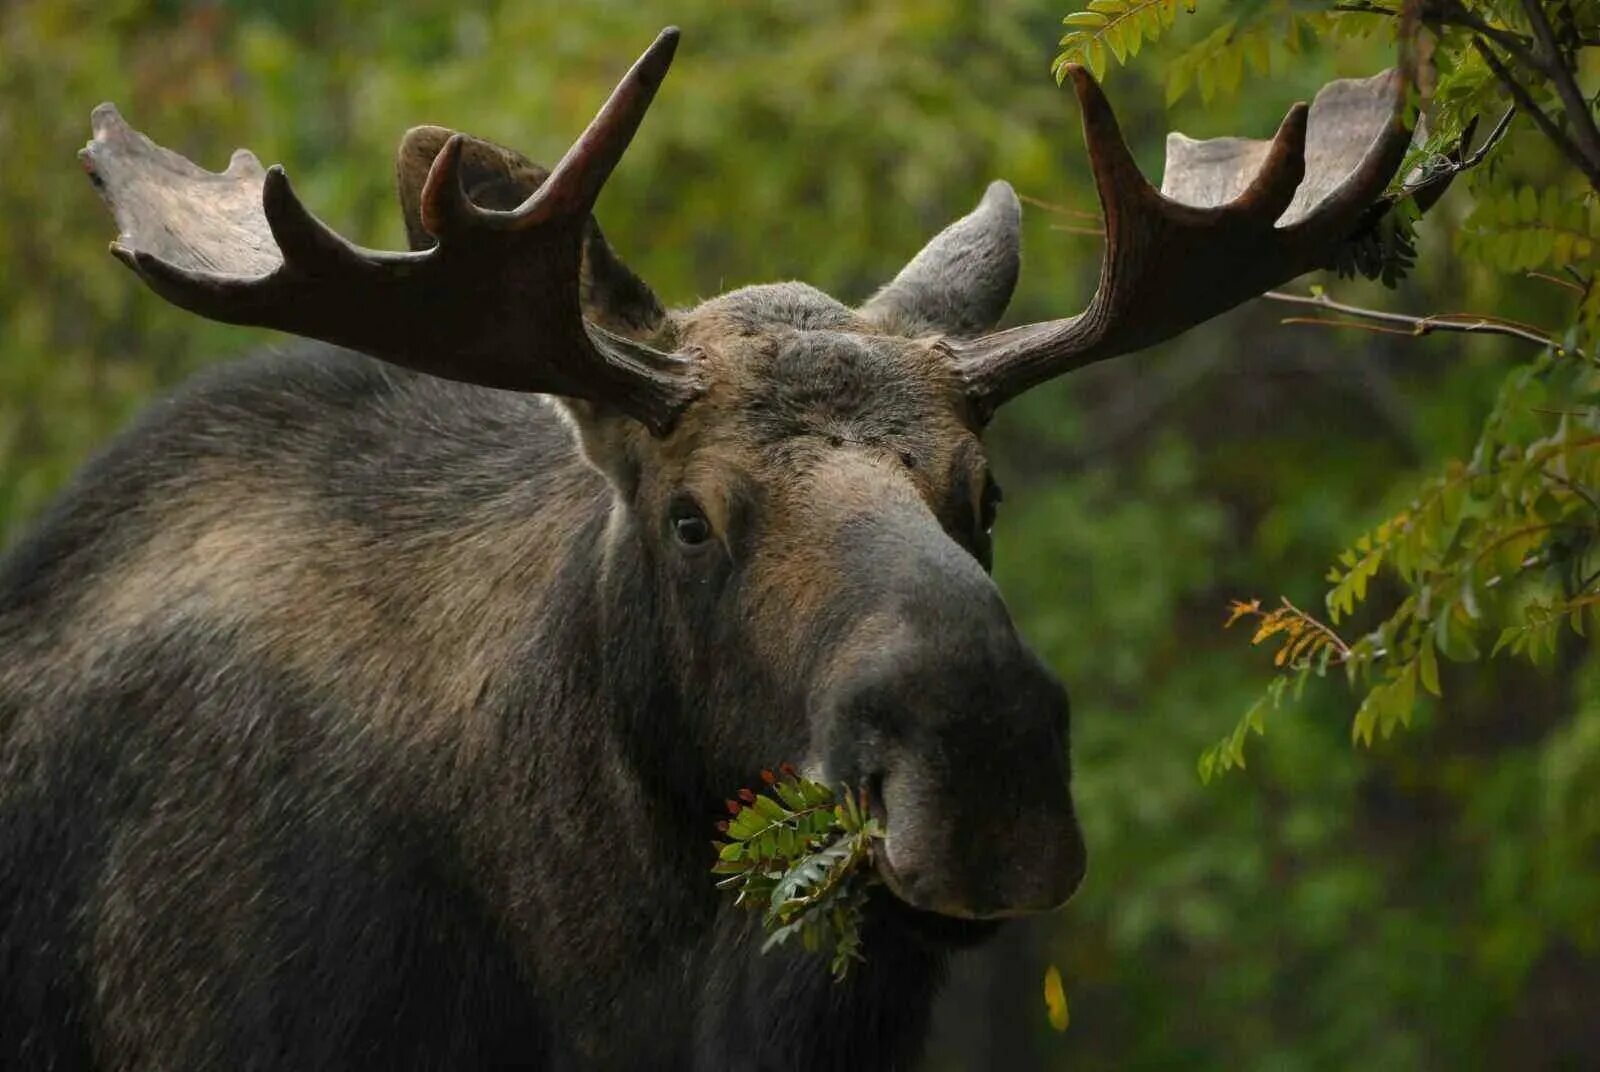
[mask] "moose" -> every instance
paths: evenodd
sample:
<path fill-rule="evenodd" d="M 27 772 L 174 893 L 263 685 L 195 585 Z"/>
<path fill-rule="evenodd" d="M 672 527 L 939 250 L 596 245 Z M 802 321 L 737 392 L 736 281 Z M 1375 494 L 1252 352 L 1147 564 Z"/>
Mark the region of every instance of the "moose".
<path fill-rule="evenodd" d="M 554 170 L 464 133 L 418 126 L 399 145 L 397 182 L 411 250 L 373 251 L 348 243 L 305 208 L 283 173 L 242 150 L 217 174 L 155 144 L 102 104 L 81 160 L 121 231 L 111 251 L 160 297 L 213 320 L 275 328 L 312 341 L 214 369 L 152 409 L 92 462 L 0 564 L 0 1065 L 17 1069 L 909 1069 L 918 1059 L 949 958 L 1016 916 L 1060 907 L 1086 874 L 1070 790 L 1067 693 L 1019 637 L 988 571 L 999 490 L 985 458 L 982 433 L 1000 405 L 1053 376 L 1170 338 L 1306 271 L 1325 266 L 1375 216 L 1407 152 L 1406 69 L 1328 85 L 1267 140 L 1170 138 L 1163 187 L 1143 178 L 1093 77 L 1071 68 L 1106 231 L 1100 283 L 1084 313 L 996 331 L 1019 273 L 1019 199 L 1000 181 L 865 303 L 852 307 L 799 282 L 752 286 L 670 312 L 612 249 L 591 211 L 668 71 L 679 36 L 669 28 L 644 52 Z M 715 892 L 708 843 L 723 796 L 782 759 L 829 783 L 863 787 L 885 830 L 864 928 L 865 963 L 843 984 L 802 950 L 762 954 L 759 921 Z"/>

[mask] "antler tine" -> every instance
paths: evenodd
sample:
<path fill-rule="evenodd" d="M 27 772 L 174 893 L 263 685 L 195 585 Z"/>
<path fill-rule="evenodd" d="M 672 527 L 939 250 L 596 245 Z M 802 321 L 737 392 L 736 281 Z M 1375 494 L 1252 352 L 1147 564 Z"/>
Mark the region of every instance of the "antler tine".
<path fill-rule="evenodd" d="M 665 28 L 648 50 L 637 60 L 581 136 L 556 165 L 547 181 L 518 212 L 520 226 L 526 227 L 555 215 L 583 216 L 593 208 L 600 191 L 627 148 L 663 80 L 675 54 L 679 38 L 677 27 Z"/>
<path fill-rule="evenodd" d="M 460 170 L 461 156 L 466 143 L 465 135 L 458 133 L 448 138 L 438 152 L 428 173 L 420 198 L 420 215 L 424 228 L 439 241 L 444 241 L 491 211 L 474 205 L 466 193 Z"/>
<path fill-rule="evenodd" d="M 1227 138 L 1197 143 L 1174 133 L 1169 139 L 1166 176 L 1158 192 L 1138 170 L 1103 91 L 1088 71 L 1073 64 L 1066 69 L 1081 106 L 1085 140 L 1106 224 L 1100 281 L 1087 308 L 1079 316 L 1010 329 L 969 341 L 944 341 L 981 418 L 1015 395 L 1064 372 L 1168 339 L 1304 272 L 1333 263 L 1344 241 L 1365 222 L 1406 155 L 1412 135 L 1403 122 L 1405 97 L 1413 81 L 1409 49 L 1403 48 L 1401 69 L 1373 79 L 1330 83 L 1312 104 L 1291 107 L 1271 142 Z"/>
<path fill-rule="evenodd" d="M 444 241 L 445 232 L 469 219 L 486 229 L 521 230 L 559 219 L 583 219 L 593 208 L 604 185 L 623 156 L 664 79 L 675 54 L 680 35 L 676 27 L 665 28 L 619 82 L 597 114 L 543 182 L 521 206 L 505 212 L 473 205 L 461 190 L 457 175 L 461 145 L 443 147 L 436 158 L 423 190 L 424 225 L 438 238 Z M 430 213 L 441 229 L 429 222 Z"/>
<path fill-rule="evenodd" d="M 1124 206 L 1131 207 L 1141 202 L 1153 202 L 1159 195 L 1140 170 L 1121 132 L 1120 125 L 1105 93 L 1093 76 L 1082 65 L 1070 64 L 1066 70 L 1080 105 L 1085 142 L 1092 173 L 1106 218 L 1108 232 L 1120 220 Z"/>
<path fill-rule="evenodd" d="M 306 270 L 330 271 L 337 266 L 347 271 L 358 270 L 361 264 L 385 263 L 385 254 L 360 248 L 347 241 L 310 212 L 294 192 L 284 168 L 279 164 L 267 168 L 262 187 L 262 210 L 272 236 L 286 264 Z"/>
<path fill-rule="evenodd" d="M 1304 177 L 1306 168 L 1305 154 L 1309 112 L 1309 106 L 1299 101 L 1289 110 L 1270 144 L 1267 157 L 1258 174 L 1235 203 L 1237 211 L 1256 217 L 1270 225 L 1276 222 L 1290 206 Z"/>
<path fill-rule="evenodd" d="M 163 298 L 199 314 L 222 321 L 270 327 L 338 344 L 422 372 L 497 388 L 572 396 L 613 407 L 662 434 L 701 389 L 695 364 L 586 324 L 582 315 L 580 277 L 589 208 L 639 125 L 673 55 L 678 32 L 669 29 L 643 54 L 563 161 L 565 179 L 552 178 L 516 210 L 502 213 L 473 204 L 462 185 L 462 136 L 447 140 L 431 165 L 420 199 L 421 223 L 439 242 L 425 251 L 378 252 L 353 245 L 322 223 L 297 199 L 281 166 L 263 171 L 249 153 L 238 153 L 224 174 L 207 172 L 134 131 L 108 106 L 95 111 L 94 134 L 82 158 L 123 232 L 111 250 Z"/>

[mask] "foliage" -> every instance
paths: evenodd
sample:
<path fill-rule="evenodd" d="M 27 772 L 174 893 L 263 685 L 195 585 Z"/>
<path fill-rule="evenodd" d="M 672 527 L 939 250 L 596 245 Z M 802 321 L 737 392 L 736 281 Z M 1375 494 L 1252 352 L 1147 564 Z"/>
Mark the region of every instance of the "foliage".
<path fill-rule="evenodd" d="M 1275 663 L 1280 675 L 1225 738 L 1200 754 L 1201 778 L 1244 765 L 1244 740 L 1265 729 L 1264 714 L 1284 703 L 1286 681 L 1297 697 L 1309 679 L 1338 664 L 1358 698 L 1350 735 L 1364 745 L 1412 723 L 1418 704 L 1443 697 L 1438 659 L 1472 663 L 1499 652 L 1539 662 L 1555 658 L 1563 625 L 1579 635 L 1600 615 L 1600 574 L 1594 555 L 1600 527 L 1600 365 L 1595 362 L 1597 298 L 1594 258 L 1600 171 L 1600 138 L 1587 100 L 1561 91 L 1572 85 L 1600 20 L 1600 3 L 1447 3 L 1424 10 L 1421 51 L 1438 69 L 1426 134 L 1412 153 L 1412 166 L 1463 172 L 1474 207 L 1454 240 L 1457 256 L 1496 271 L 1526 273 L 1537 269 L 1572 295 L 1565 324 L 1555 330 L 1504 321 L 1498 325 L 1546 342 L 1543 352 L 1510 374 L 1470 456 L 1422 483 L 1406 506 L 1348 547 L 1327 574 L 1326 605 L 1334 625 L 1365 607 L 1379 573 L 1390 581 L 1365 633 L 1348 642 L 1289 603 L 1263 614 L 1258 602 L 1236 603 L 1229 624 L 1245 613 L 1261 618 L 1253 643 L 1282 636 Z M 1169 85 L 1193 64 L 1223 65 L 1215 83 L 1231 93 L 1246 62 L 1264 74 L 1269 66 L 1260 36 L 1269 33 L 1288 51 L 1301 47 L 1301 27 L 1318 34 L 1393 37 L 1401 6 L 1342 2 L 1309 14 L 1288 3 L 1261 3 L 1223 24 L 1169 66 Z M 1555 142 L 1580 165 L 1535 185 L 1500 164 L 1522 136 Z M 1508 109 L 1521 109 L 1511 137 L 1465 167 L 1463 133 Z M 1417 197 L 1415 177 L 1395 189 L 1402 202 Z M 1586 177 L 1584 149 L 1592 139 L 1594 172 Z M 1403 261 L 1410 260 L 1409 222 L 1401 239 Z M 1367 272 L 1394 286 L 1398 271 Z M 1120 62 L 1135 50 L 1114 49 Z"/>
<path fill-rule="evenodd" d="M 1092 0 L 1087 10 L 1070 14 L 1063 19 L 1064 24 L 1073 28 L 1058 41 L 1062 51 L 1055 61 L 1054 70 L 1058 83 L 1064 76 L 1064 68 L 1071 63 L 1084 63 L 1098 76 L 1105 71 L 1108 51 L 1119 64 L 1138 54 L 1144 43 L 1153 42 L 1173 23 L 1179 8 L 1179 0 Z M 1183 6 L 1190 13 L 1194 12 L 1197 0 L 1183 0 Z"/>
<path fill-rule="evenodd" d="M 1292 58 L 1302 56 L 1307 41 L 1329 30 L 1327 17 L 1302 5 L 1281 1 L 1269 4 L 1255 3 L 1236 5 L 1245 9 L 1244 16 L 1224 19 L 1207 33 L 1163 61 L 1165 96 L 1169 107 L 1195 89 L 1206 103 L 1238 93 L 1247 72 L 1267 78 Z M 1053 71 L 1058 82 L 1063 81 L 1067 64 L 1082 63 L 1098 78 L 1109 72 L 1108 53 L 1120 66 L 1138 55 L 1144 44 L 1156 42 L 1172 26 L 1180 9 L 1192 15 L 1199 9 L 1197 0 L 1154 0 L 1093 0 L 1086 10 L 1069 13 L 1062 22 L 1073 29 L 1061 37 Z"/>
<path fill-rule="evenodd" d="M 1059 968 L 1052 964 L 1047 968 L 1043 983 L 1043 993 L 1048 1021 L 1054 1031 L 1063 1032 L 1070 1026 L 1070 1010 Z"/>
<path fill-rule="evenodd" d="M 768 935 L 761 949 L 765 953 L 797 936 L 807 952 L 828 952 L 835 979 L 845 979 L 853 962 L 862 960 L 861 920 L 868 889 L 875 881 L 869 866 L 874 842 L 884 837 L 880 823 L 868 814 L 865 789 L 858 794 L 845 790 L 838 798 L 826 785 L 803 778 L 786 763 L 777 774 L 763 769 L 764 793 L 741 788 L 736 799 L 725 802 L 731 817 L 716 824 L 729 840 L 715 843 L 718 857 L 712 871 L 722 876 L 717 888 L 735 892 L 735 904 L 760 913 Z"/>

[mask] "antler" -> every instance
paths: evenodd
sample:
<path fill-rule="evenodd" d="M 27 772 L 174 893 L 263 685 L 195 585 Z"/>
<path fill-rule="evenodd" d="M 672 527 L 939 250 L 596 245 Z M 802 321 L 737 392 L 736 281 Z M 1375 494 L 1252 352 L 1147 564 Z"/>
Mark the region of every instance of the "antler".
<path fill-rule="evenodd" d="M 946 342 L 972 396 L 983 414 L 1027 389 L 1066 371 L 1163 341 L 1307 271 L 1332 264 L 1343 241 L 1359 230 L 1403 161 L 1412 139 L 1402 114 L 1409 81 L 1401 69 L 1367 79 L 1336 81 L 1324 87 L 1310 107 L 1294 105 L 1270 142 L 1236 138 L 1195 141 L 1177 133 L 1169 134 L 1164 182 L 1159 192 L 1139 172 L 1101 87 L 1081 66 L 1067 68 L 1082 108 L 1085 137 L 1104 216 L 1106 241 L 1099 285 L 1087 309 L 1076 317 L 1014 328 L 972 340 Z"/>
<path fill-rule="evenodd" d="M 130 128 L 110 104 L 93 112 L 93 139 L 80 156 L 123 232 L 110 249 L 166 300 L 215 320 L 276 328 L 348 347 L 422 372 L 490 387 L 572 396 L 616 408 L 662 434 L 701 390 L 694 363 L 608 332 L 582 318 L 580 274 L 590 210 L 643 118 L 673 58 L 679 31 L 663 31 L 623 78 L 598 114 L 544 182 L 518 208 L 500 212 L 473 204 L 461 184 L 462 134 L 451 137 L 437 153 L 421 193 L 421 223 L 437 244 L 415 252 L 372 251 L 351 244 L 314 217 L 295 196 L 281 166 L 264 170 L 251 152 L 238 150 L 222 174 L 207 172 Z"/>

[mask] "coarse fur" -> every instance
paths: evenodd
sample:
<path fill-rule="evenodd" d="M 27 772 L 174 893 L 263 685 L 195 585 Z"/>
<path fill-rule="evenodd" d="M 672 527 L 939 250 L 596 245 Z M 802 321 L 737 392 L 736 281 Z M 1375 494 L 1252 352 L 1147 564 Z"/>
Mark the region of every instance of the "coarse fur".
<path fill-rule="evenodd" d="M 856 313 L 807 286 L 785 284 L 737 291 L 656 324 L 706 362 L 708 391 L 666 438 L 591 405 L 449 383 L 318 345 L 220 367 L 156 407 L 92 464 L 0 566 L 0 1067 L 26 1069 L 913 1068 L 950 950 L 988 934 L 999 915 L 1057 904 L 1082 874 L 1082 849 L 1067 796 L 1065 695 L 1018 641 L 985 569 L 987 472 L 976 422 L 934 336 L 895 334 L 883 324 L 930 324 L 902 294 Z M 795 950 L 761 956 L 759 921 L 712 889 L 707 844 L 722 797 L 780 759 L 878 789 L 892 836 L 865 930 L 866 963 L 837 985 L 824 959 Z M 695 548 L 674 541 L 674 520 L 687 496 L 716 535 Z M 991 294 L 952 331 L 998 315 Z"/>

